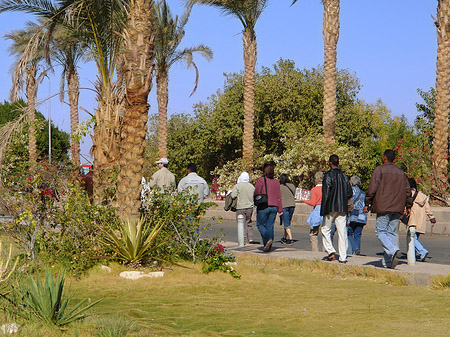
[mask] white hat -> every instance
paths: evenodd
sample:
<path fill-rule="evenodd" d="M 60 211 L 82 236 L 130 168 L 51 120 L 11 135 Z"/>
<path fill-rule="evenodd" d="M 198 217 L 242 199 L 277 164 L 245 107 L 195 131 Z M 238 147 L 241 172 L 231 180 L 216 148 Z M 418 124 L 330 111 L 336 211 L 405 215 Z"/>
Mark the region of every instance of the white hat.
<path fill-rule="evenodd" d="M 155 162 L 155 163 L 159 164 L 160 163 L 164 165 L 167 165 L 169 162 L 167 158 L 161 158 L 161 159 Z"/>

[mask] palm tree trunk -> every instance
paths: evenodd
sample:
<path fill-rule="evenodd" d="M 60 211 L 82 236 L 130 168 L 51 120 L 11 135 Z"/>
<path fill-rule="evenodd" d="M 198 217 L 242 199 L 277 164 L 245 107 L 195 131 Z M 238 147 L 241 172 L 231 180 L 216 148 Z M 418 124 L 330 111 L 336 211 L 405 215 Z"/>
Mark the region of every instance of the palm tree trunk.
<path fill-rule="evenodd" d="M 37 67 L 34 63 L 26 69 L 26 92 L 28 108 L 28 117 L 30 125 L 29 130 L 29 162 L 37 162 L 36 132 L 35 127 L 35 103 L 37 91 L 36 74 L 37 76 Z"/>
<path fill-rule="evenodd" d="M 438 45 L 437 58 L 436 83 L 436 95 L 433 155 L 433 165 L 435 172 L 435 180 L 433 188 L 434 193 L 442 197 L 445 193 L 445 188 L 447 181 L 448 135 L 448 120 L 450 100 L 450 26 L 449 22 L 450 18 L 450 0 L 439 0 L 437 10 L 437 22 L 436 20 Z"/>
<path fill-rule="evenodd" d="M 168 92 L 168 76 L 167 72 L 157 72 L 156 77 L 157 91 L 158 113 L 158 146 L 159 158 L 167 157 L 167 144 L 168 140 L 167 127 L 167 120 Z"/>
<path fill-rule="evenodd" d="M 78 102 L 79 100 L 79 77 L 76 69 L 68 69 L 66 74 L 66 78 L 68 85 L 68 93 L 70 108 L 70 117 L 71 141 L 72 162 L 75 167 L 80 167 L 80 145 L 79 141 L 75 136 L 78 128 L 79 120 Z"/>
<path fill-rule="evenodd" d="M 336 80 L 337 44 L 339 37 L 339 32 L 340 24 L 339 20 L 340 0 L 323 0 L 324 9 L 323 24 L 323 36 L 325 53 L 324 58 L 324 97 L 323 120 L 323 130 L 325 139 L 327 143 L 334 143 L 335 129 L 336 103 Z"/>
<path fill-rule="evenodd" d="M 124 32 L 124 66 L 126 70 L 126 105 L 122 125 L 120 148 L 120 170 L 118 178 L 118 201 L 122 218 L 134 219 L 139 217 L 141 187 L 140 182 L 143 175 L 144 155 L 149 105 L 147 101 L 151 89 L 155 55 L 154 48 L 155 32 L 153 28 L 154 22 L 153 10 L 154 0 L 136 0 L 131 4 L 128 14 L 128 26 Z"/>
<path fill-rule="evenodd" d="M 253 166 L 254 125 L 254 114 L 255 80 L 255 66 L 257 58 L 257 45 L 256 36 L 254 30 L 247 28 L 243 34 L 243 40 L 244 60 L 245 68 L 244 91 L 244 120 L 243 143 L 243 156 L 244 166 L 248 169 Z"/>
<path fill-rule="evenodd" d="M 96 113 L 96 123 L 93 129 L 93 136 L 91 136 L 93 144 L 90 151 L 91 156 L 94 158 L 94 197 L 96 203 L 104 202 L 108 202 L 104 192 L 105 192 L 108 186 L 108 177 L 114 166 L 118 166 L 119 156 L 120 156 L 119 149 L 120 135 L 122 115 L 122 106 L 123 96 L 116 86 L 107 85 L 100 85 L 97 89 L 99 93 L 97 98 L 98 106 Z"/>

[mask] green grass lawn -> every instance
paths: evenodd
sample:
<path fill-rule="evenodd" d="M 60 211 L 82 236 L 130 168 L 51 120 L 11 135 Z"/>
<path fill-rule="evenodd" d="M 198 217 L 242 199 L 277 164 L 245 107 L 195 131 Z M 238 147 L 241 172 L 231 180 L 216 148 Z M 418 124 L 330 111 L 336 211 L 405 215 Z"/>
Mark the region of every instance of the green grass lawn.
<path fill-rule="evenodd" d="M 268 259 L 240 256 L 237 271 L 243 276 L 239 281 L 220 271 L 206 275 L 195 269 L 176 268 L 172 271 L 166 271 L 164 278 L 132 281 L 119 278 L 118 273 L 125 269 L 121 266 L 113 265 L 113 272 L 109 274 L 98 269 L 80 280 L 70 279 L 67 289 L 75 292 L 74 301 L 88 297 L 93 300 L 104 299 L 90 311 L 91 317 L 67 333 L 79 336 L 97 336 L 94 327 L 103 318 L 110 318 L 110 323 L 118 320 L 134 327 L 129 336 L 447 336 L 450 332 L 450 292 L 425 287 L 405 286 L 403 278 L 387 271 L 338 265 L 321 262 Z"/>

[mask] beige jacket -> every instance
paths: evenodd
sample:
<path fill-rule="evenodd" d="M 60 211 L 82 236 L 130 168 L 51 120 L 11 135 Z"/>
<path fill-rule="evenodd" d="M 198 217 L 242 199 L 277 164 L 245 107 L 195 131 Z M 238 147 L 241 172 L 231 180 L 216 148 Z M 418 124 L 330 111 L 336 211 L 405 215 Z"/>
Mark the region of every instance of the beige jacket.
<path fill-rule="evenodd" d="M 431 211 L 428 201 L 428 197 L 423 193 L 419 191 L 414 201 L 411 209 L 411 213 L 409 221 L 408 226 L 416 226 L 416 232 L 423 234 L 426 232 L 426 219 L 425 214 L 430 218 L 430 220 L 435 218 L 433 213 Z M 411 189 L 412 197 L 415 191 Z"/>
<path fill-rule="evenodd" d="M 153 174 L 152 179 L 149 184 L 150 187 L 158 186 L 160 189 L 165 190 L 171 191 L 175 190 L 176 184 L 175 180 L 175 176 L 165 167 L 163 167 L 157 171 Z"/>

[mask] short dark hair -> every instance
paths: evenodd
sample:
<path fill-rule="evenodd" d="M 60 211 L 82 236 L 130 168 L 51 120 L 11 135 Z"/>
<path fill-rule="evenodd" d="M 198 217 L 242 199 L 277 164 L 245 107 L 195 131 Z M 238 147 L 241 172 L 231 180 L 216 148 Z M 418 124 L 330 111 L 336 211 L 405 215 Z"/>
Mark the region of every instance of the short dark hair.
<path fill-rule="evenodd" d="M 339 165 L 339 157 L 335 154 L 334 154 L 329 157 L 329 161 L 332 165 L 337 166 Z"/>
<path fill-rule="evenodd" d="M 271 179 L 275 178 L 274 177 L 274 167 L 272 163 L 264 163 L 263 168 L 263 176 L 265 176 Z"/>
<path fill-rule="evenodd" d="M 410 188 L 415 189 L 417 190 L 417 186 L 416 181 L 415 179 L 411 177 L 412 178 L 408 178 L 408 183 L 409 181 Z"/>
<path fill-rule="evenodd" d="M 187 165 L 187 169 L 192 172 L 197 172 L 197 169 L 196 164 L 192 163 L 190 163 Z"/>
<path fill-rule="evenodd" d="M 168 166 L 168 164 L 163 164 L 163 166 L 167 168 Z"/>
<path fill-rule="evenodd" d="M 389 162 L 393 162 L 395 159 L 395 152 L 392 150 L 390 149 L 388 149 L 384 151 L 383 156 L 385 156 Z"/>
<path fill-rule="evenodd" d="M 287 174 L 281 174 L 279 180 L 280 184 L 285 185 L 290 182 L 289 178 Z"/>

